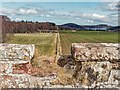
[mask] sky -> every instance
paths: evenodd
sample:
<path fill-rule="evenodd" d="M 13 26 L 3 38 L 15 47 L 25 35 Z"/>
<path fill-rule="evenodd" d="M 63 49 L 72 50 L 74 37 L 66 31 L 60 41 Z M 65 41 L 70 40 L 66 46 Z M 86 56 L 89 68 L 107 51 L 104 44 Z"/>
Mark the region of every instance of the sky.
<path fill-rule="evenodd" d="M 19 1 L 24 2 L 119 2 L 119 0 L 19 0 L 21 1 L 17 0 L 0 0 L 3 2 L 21 2 Z"/>
<path fill-rule="evenodd" d="M 18 2 L 14 0 L 8 0 L 6 1 L 4 0 L 4 2 L 1 2 L 0 5 L 0 15 L 7 15 L 11 20 L 20 21 L 22 20 L 27 21 L 32 21 L 37 22 L 35 21 L 44 22 L 53 22 L 59 25 L 67 23 L 75 23 L 81 25 L 87 25 L 106 24 L 115 26 L 118 25 L 118 7 L 119 7 L 118 3 L 112 0 L 107 0 L 110 2 L 103 2 L 106 0 L 96 0 L 97 1 L 95 2 L 81 2 L 84 0 L 80 0 L 77 2 L 78 0 L 69 0 L 69 2 L 66 0 L 61 0 L 65 2 L 48 2 L 48 0 L 43 0 L 47 2 L 41 2 L 37 0 L 35 0 L 39 2 L 34 2 L 31 0 L 24 0 L 24 2 Z M 52 0 L 50 1 L 54 1 L 56 0 Z M 92 1 L 96 1 L 94 0 L 92 0 Z M 30 2 L 27 2 L 28 1 Z"/>

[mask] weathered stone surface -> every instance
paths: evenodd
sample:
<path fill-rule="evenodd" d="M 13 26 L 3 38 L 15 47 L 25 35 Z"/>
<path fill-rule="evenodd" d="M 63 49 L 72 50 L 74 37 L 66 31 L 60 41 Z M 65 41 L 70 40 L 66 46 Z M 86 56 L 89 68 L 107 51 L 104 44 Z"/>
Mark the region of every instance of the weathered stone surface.
<path fill-rule="evenodd" d="M 11 67 L 10 69 L 11 65 L 10 67 L 9 63 L 0 63 L 0 74 L 5 73 L 10 73 L 11 71 Z"/>
<path fill-rule="evenodd" d="M 113 85 L 117 87 L 120 87 L 120 70 L 111 70 L 109 77 L 108 82 L 106 82 L 106 86 L 110 87 L 108 86 Z M 104 84 L 104 86 L 105 86 L 105 85 Z"/>
<path fill-rule="evenodd" d="M 37 77 L 26 74 L 10 74 L 8 75 L 4 75 L 0 76 L 0 81 L 1 81 L 0 85 L 0 89 L 3 88 L 39 88 L 48 87 L 46 88 L 51 87 L 52 87 L 51 82 L 57 78 L 53 76 L 45 77 Z"/>
<path fill-rule="evenodd" d="M 120 49 L 119 44 L 105 43 L 73 43 L 72 46 L 72 52 L 71 50 L 73 58 L 77 61 L 120 61 L 119 55 L 119 51 Z"/>
<path fill-rule="evenodd" d="M 28 88 L 30 83 L 30 75 L 27 74 L 30 74 L 31 70 L 31 59 L 33 58 L 35 50 L 35 46 L 33 45 L 27 45 L 11 44 L 0 44 L 0 88 Z"/>
<path fill-rule="evenodd" d="M 29 62 L 25 62 L 27 63 L 14 64 L 13 63 L 12 69 L 13 67 L 13 72 L 11 73 L 16 74 L 25 74 L 26 73 L 27 74 L 31 72 L 31 67 L 30 69 L 31 65 Z"/>
<path fill-rule="evenodd" d="M 72 86 L 72 85 L 66 85 L 65 87 L 64 85 L 53 85 L 51 84 L 53 80 L 53 81 L 58 78 L 57 76 L 40 77 L 32 76 L 29 73 L 31 69 L 30 69 L 30 64 L 32 63 L 30 62 L 30 58 L 29 59 L 26 59 L 24 60 L 23 58 L 21 59 L 21 58 L 14 58 L 17 57 L 16 54 L 15 57 L 12 58 L 5 58 L 5 59 L 3 58 L 3 54 L 2 55 L 0 54 L 3 59 L 0 59 L 0 90 L 1 88 L 75 88 L 75 87 L 79 87 L 79 88 L 95 88 L 98 87 L 99 88 L 100 87 L 100 88 L 119 88 L 120 87 L 120 69 L 119 66 L 120 66 L 120 64 L 116 62 L 113 63 L 113 62 L 110 62 L 111 60 L 118 60 L 118 59 L 116 59 L 116 52 L 114 50 L 116 50 L 116 48 L 118 48 L 117 44 L 106 44 L 106 43 L 100 44 L 101 45 L 101 48 L 99 49 L 95 47 L 99 47 L 99 44 L 95 44 L 98 45 L 98 46 L 95 46 L 93 44 L 90 44 L 92 48 L 92 49 L 90 49 L 91 51 L 90 53 L 92 52 L 95 52 L 95 57 L 97 54 L 95 51 L 101 51 L 101 52 L 97 52 L 103 55 L 101 52 L 103 52 L 104 51 L 104 55 L 106 55 L 106 50 L 108 50 L 108 53 L 110 53 L 111 55 L 110 55 L 111 58 L 109 59 L 108 58 L 104 58 L 104 56 L 102 56 L 102 58 L 99 58 L 99 57 L 95 58 L 93 57 L 93 58 L 90 58 L 88 57 L 88 59 L 84 58 L 84 54 L 83 53 L 88 53 L 86 52 L 86 48 L 83 48 L 82 50 L 83 52 L 82 53 L 80 51 L 81 51 L 80 49 L 82 48 L 78 48 L 78 51 L 74 50 L 76 47 L 75 48 L 72 48 L 72 53 L 73 53 L 74 58 L 71 57 L 67 57 L 65 58 L 63 57 L 63 58 L 62 57 L 60 61 L 58 61 L 58 65 L 60 65 L 61 67 L 64 67 L 71 74 L 72 77 L 74 77 L 75 80 L 76 80 L 77 83 L 76 83 L 77 84 Z M 82 60 L 80 59 L 77 60 L 77 58 L 76 58 L 76 52 L 77 52 L 77 55 L 82 55 L 83 54 Z M 85 47 L 89 48 L 89 44 L 83 44 L 83 47 L 84 47 L 84 45 L 85 45 Z M 19 48 L 18 51 L 21 52 L 21 49 Z M 113 50 L 109 50 L 110 48 L 113 48 Z M 114 53 L 111 54 L 110 52 L 112 52 L 113 51 Z M 11 51 L 10 49 L 8 50 L 11 53 L 10 51 Z M 0 50 L 2 49 L 4 51 L 2 47 Z M 0 53 L 3 53 L 3 52 L 0 52 Z M 102 49 L 103 51 L 100 50 Z M 74 53 L 73 51 L 75 51 Z M 78 53 L 79 51 L 80 53 Z M 4 55 L 6 55 L 5 53 Z M 22 56 L 20 56 L 20 57 L 22 57 Z M 115 57 L 115 59 L 113 57 Z M 74 60 L 74 58 L 76 59 Z M 67 61 L 65 61 L 67 59 Z M 61 60 L 63 61 L 61 62 Z M 14 50 L 17 51 L 17 50 Z M 24 56 L 25 54 L 24 55 L 22 54 Z M 104 50 L 105 49 L 105 51 Z"/>
<path fill-rule="evenodd" d="M 34 45 L 27 45 L 11 44 L 0 44 L 0 75 L 13 74 L 23 74 L 28 73 L 26 74 L 30 73 L 31 62 L 31 58 L 32 59 L 34 55 L 35 49 Z"/>
<path fill-rule="evenodd" d="M 76 61 L 78 62 L 74 61 L 76 62 L 68 62 L 64 67 L 65 71 L 70 74 L 74 79 L 75 77 L 76 82 L 79 83 L 80 89 L 81 87 L 86 88 L 93 88 L 97 87 L 100 88 L 98 87 L 107 88 L 113 88 L 120 87 L 120 70 L 114 70 L 112 65 L 113 64 L 108 61 L 104 61 L 98 62 L 94 61 L 90 62 L 86 62 Z"/>
<path fill-rule="evenodd" d="M 30 61 L 22 61 L 18 60 L 20 61 L 0 61 L 0 75 L 3 74 L 1 75 L 6 74 L 20 74 L 25 73 L 23 74 L 28 73 L 30 72 L 30 68 L 31 66 Z"/>
<path fill-rule="evenodd" d="M 21 74 L 17 75 L 16 73 L 15 75 L 13 74 L 9 75 L 11 74 L 7 75 L 4 75 L 0 76 L 0 82 L 1 80 L 0 87 L 1 88 L 29 88 L 30 84 L 30 75 L 24 74 L 19 75 Z"/>
<path fill-rule="evenodd" d="M 72 48 L 71 55 L 72 55 L 71 59 L 69 58 L 62 58 L 62 60 L 67 61 L 68 61 L 64 66 L 65 71 L 67 72 L 74 77 L 77 83 L 79 83 L 79 87 L 80 86 L 84 88 L 103 88 L 119 88 L 120 86 L 120 74 L 119 51 L 119 46 L 118 44 L 106 43 L 74 43 L 73 45 L 72 43 Z"/>
<path fill-rule="evenodd" d="M 26 45 L 12 44 L 0 44 L 0 60 L 3 60 L 1 61 L 5 60 L 6 61 L 7 60 L 9 61 L 12 60 L 10 61 L 14 60 L 12 61 L 17 60 L 31 60 L 33 57 L 35 50 L 35 46 L 33 45 Z"/>
<path fill-rule="evenodd" d="M 98 84 L 96 83 L 107 82 L 110 74 L 110 72 L 112 68 L 112 67 L 111 63 L 106 61 L 107 62 L 81 62 L 81 68 L 79 64 L 79 66 L 76 66 L 76 68 L 77 72 L 75 72 L 76 76 L 76 77 L 78 81 L 79 82 L 83 85 L 90 86 Z"/>
<path fill-rule="evenodd" d="M 72 45 L 72 49 L 71 53 L 75 63 L 74 68 L 71 70 L 72 72 L 73 77 L 75 77 L 77 81 L 78 82 L 84 87 L 89 87 L 96 88 L 94 87 L 107 88 L 113 88 L 120 87 L 120 75 L 119 77 L 120 71 L 120 65 L 119 61 L 120 61 L 119 55 L 119 51 L 120 49 L 119 44 L 107 43 L 73 43 Z M 70 68 L 69 69 L 70 71 Z"/>

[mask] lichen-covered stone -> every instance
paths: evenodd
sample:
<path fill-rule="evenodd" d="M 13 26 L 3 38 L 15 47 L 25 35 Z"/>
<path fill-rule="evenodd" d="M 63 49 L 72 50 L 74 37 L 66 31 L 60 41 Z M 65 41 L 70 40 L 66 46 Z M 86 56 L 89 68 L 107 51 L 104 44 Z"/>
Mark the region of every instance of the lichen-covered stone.
<path fill-rule="evenodd" d="M 3 60 L 1 61 L 6 60 L 4 61 L 9 60 L 13 61 L 12 60 L 14 61 L 15 60 L 31 60 L 33 58 L 35 50 L 35 46 L 33 44 L 29 45 L 25 45 L 15 44 L 0 44 L 0 60 Z"/>
<path fill-rule="evenodd" d="M 31 69 L 31 66 L 30 61 L 24 61 L 18 60 L 20 61 L 0 61 L 0 75 L 3 74 L 21 74 L 30 73 Z"/>
<path fill-rule="evenodd" d="M 37 77 L 26 74 L 11 74 L 7 75 L 1 75 L 0 78 L 0 82 L 1 80 L 0 85 L 0 89 L 3 88 L 39 88 L 48 87 L 46 88 L 51 87 L 52 87 L 51 82 L 57 78 L 55 78 L 50 76 L 48 77 Z"/>
<path fill-rule="evenodd" d="M 30 63 L 28 62 L 24 63 L 16 64 L 13 64 L 12 69 L 13 67 L 13 72 L 11 73 L 16 74 L 25 74 L 26 72 L 26 74 L 30 73 L 31 69 L 30 67 L 31 67 Z"/>
<path fill-rule="evenodd" d="M 93 88 L 97 87 L 112 88 L 120 87 L 120 70 L 116 69 L 114 70 L 112 65 L 113 64 L 108 61 L 104 61 L 98 62 L 94 61 L 86 62 L 76 61 L 78 62 L 74 61 L 76 62 L 68 62 L 64 67 L 65 71 L 70 75 L 77 81 L 75 82 L 78 82 L 81 87 L 87 88 L 87 87 L 91 88 L 89 87 Z"/>
<path fill-rule="evenodd" d="M 25 74 L 17 75 L 18 74 L 14 75 L 13 74 L 11 75 L 1 75 L 0 78 L 1 83 L 0 84 L 0 88 L 29 88 L 30 84 L 30 75 Z"/>
<path fill-rule="evenodd" d="M 81 62 L 81 68 L 77 68 L 79 66 L 76 66 L 76 71 L 77 70 L 79 70 L 75 73 L 76 75 L 77 81 L 81 83 L 82 85 L 91 86 L 95 84 L 103 82 L 107 82 L 110 74 L 110 72 L 112 68 L 112 67 L 111 63 L 106 61 L 107 62 Z"/>
<path fill-rule="evenodd" d="M 10 69 L 9 71 L 10 67 L 9 63 L 0 63 L 0 74 L 3 73 L 9 73 L 10 71 Z"/>
<path fill-rule="evenodd" d="M 75 72 L 73 73 L 73 77 L 75 77 L 77 81 L 78 82 L 85 87 L 90 87 L 95 88 L 93 87 L 111 88 L 120 87 L 120 75 L 119 77 L 120 71 L 120 65 L 119 61 L 120 61 L 119 55 L 119 51 L 120 49 L 119 44 L 107 43 L 74 43 L 72 44 L 71 53 L 73 58 L 76 63 L 74 66 L 76 67 L 71 71 Z"/>
<path fill-rule="evenodd" d="M 119 44 L 105 43 L 73 43 L 72 46 L 72 52 L 71 50 L 73 58 L 77 61 L 120 61 L 119 55 L 119 51 L 120 49 Z"/>
<path fill-rule="evenodd" d="M 52 85 L 51 82 L 58 78 L 57 76 L 53 77 L 53 76 L 44 77 L 40 77 L 32 76 L 30 73 L 29 75 L 30 71 L 31 60 L 34 54 L 34 47 L 30 48 L 27 48 L 30 46 L 22 45 L 23 46 L 17 45 L 10 45 L 10 47 L 9 49 L 9 45 L 6 44 L 0 46 L 0 90 L 2 88 L 49 88 L 47 87 L 53 88 L 51 87 L 67 88 L 72 87 L 70 88 L 75 88 L 76 86 L 80 88 L 94 88 L 98 87 L 107 88 L 119 88 L 120 86 L 120 63 L 116 62 L 119 61 L 119 57 L 117 57 L 119 48 L 118 44 L 106 44 L 108 43 L 96 44 L 81 43 L 79 44 L 73 44 L 72 47 L 72 56 L 75 58 L 69 57 L 65 58 L 61 58 L 61 59 L 58 63 L 60 66 L 65 68 L 77 82 L 75 86 L 67 85 L 69 86 L 57 85 Z M 92 57 L 87 53 L 93 53 L 93 55 Z M 109 61 L 114 61 L 115 59 L 115 63 L 111 62 Z M 99 57 L 98 58 L 98 53 L 101 56 Z M 63 61 L 67 59 L 67 61 Z M 3 47 L 2 49 L 1 46 Z M 6 51 L 7 48 L 7 53 Z M 17 51 L 17 55 L 16 53 Z M 10 58 L 9 56 L 10 54 Z M 61 61 L 62 59 L 62 63 Z"/>
<path fill-rule="evenodd" d="M 23 74 L 28 73 L 26 74 L 30 73 L 31 61 L 32 57 L 33 58 L 35 50 L 35 46 L 33 45 L 28 45 L 12 44 L 0 44 L 0 75 L 3 74 L 1 75 L 12 74 Z"/>

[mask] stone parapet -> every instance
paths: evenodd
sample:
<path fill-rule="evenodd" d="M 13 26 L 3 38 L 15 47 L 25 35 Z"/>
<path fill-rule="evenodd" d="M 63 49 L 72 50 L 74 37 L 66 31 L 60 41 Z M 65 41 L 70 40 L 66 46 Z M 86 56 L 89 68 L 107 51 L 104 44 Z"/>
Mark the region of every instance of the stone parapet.
<path fill-rule="evenodd" d="M 107 43 L 74 43 L 72 44 L 71 53 L 72 57 L 75 63 L 75 67 L 73 71 L 73 75 L 79 83 L 85 87 L 91 87 L 93 88 L 98 87 L 106 88 L 119 87 L 120 83 L 120 63 L 119 65 L 120 60 L 119 55 L 119 51 L 120 49 L 119 44 Z"/>
<path fill-rule="evenodd" d="M 120 61 L 119 54 L 120 49 L 119 44 L 107 43 L 73 43 L 72 46 L 71 51 L 73 58 L 77 61 L 117 61 L 115 62 Z"/>
<path fill-rule="evenodd" d="M 22 61 L 18 60 L 20 61 L 0 61 L 0 75 L 13 74 L 25 74 L 26 72 L 26 74 L 30 73 L 31 69 L 30 70 L 31 64 L 29 61 Z"/>
<path fill-rule="evenodd" d="M 0 44 L 0 82 L 1 80 L 0 84 L 0 88 L 28 88 L 30 81 L 30 75 L 29 75 L 31 72 L 31 60 L 33 57 L 35 53 L 35 46 L 31 44 L 32 45 L 28 45 L 12 44 Z"/>
<path fill-rule="evenodd" d="M 4 75 L 9 74 L 24 74 L 26 73 L 27 75 L 30 71 L 31 63 L 31 59 L 33 58 L 35 50 L 35 46 L 33 45 L 27 45 L 11 44 L 0 44 L 0 74 L 2 75 L 6 74 Z"/>
<path fill-rule="evenodd" d="M 35 52 L 35 46 L 33 44 L 29 45 L 25 45 L 15 44 L 0 44 L 0 61 L 8 61 L 6 60 L 11 61 L 25 60 L 29 60 L 28 61 L 32 59 Z"/>

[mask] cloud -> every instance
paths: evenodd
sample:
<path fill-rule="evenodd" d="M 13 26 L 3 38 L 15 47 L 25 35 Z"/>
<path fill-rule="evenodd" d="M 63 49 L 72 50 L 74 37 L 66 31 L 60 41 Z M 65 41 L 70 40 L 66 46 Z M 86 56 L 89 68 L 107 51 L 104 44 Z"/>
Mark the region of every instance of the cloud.
<path fill-rule="evenodd" d="M 92 20 L 87 20 L 88 23 L 94 23 L 94 21 Z"/>
<path fill-rule="evenodd" d="M 15 21 L 20 21 L 24 19 L 16 18 Z"/>
<path fill-rule="evenodd" d="M 105 23 L 108 22 L 108 17 L 105 15 L 103 15 L 94 13 L 92 14 L 83 14 L 82 16 L 83 18 L 93 22 Z"/>
<path fill-rule="evenodd" d="M 67 11 L 68 12 L 57 12 L 51 13 L 58 18 L 63 19 L 69 20 L 73 21 L 80 22 L 88 24 L 92 23 L 90 24 L 94 24 L 99 23 L 97 24 L 102 23 L 103 23 L 112 25 L 113 23 L 113 25 L 116 24 L 117 24 L 117 19 L 119 18 L 115 17 L 118 15 L 111 15 L 107 14 L 109 15 L 94 13 L 84 13 L 77 11 L 79 12 L 75 11 L 69 11 L 71 12 Z"/>
<path fill-rule="evenodd" d="M 20 8 L 22 9 L 18 9 L 17 13 L 20 14 L 37 14 L 39 12 L 35 9 L 26 9 Z"/>
<path fill-rule="evenodd" d="M 105 10 L 112 11 L 116 11 L 120 10 L 120 4 L 117 2 L 113 2 L 108 4 L 106 4 L 108 5 L 104 7 Z"/>
<path fill-rule="evenodd" d="M 33 15 L 46 12 L 45 10 L 38 8 L 23 8 L 13 9 L 5 8 L 1 8 L 0 11 L 0 13 L 5 14 L 9 14 L 13 15 L 11 14 L 18 15 L 29 15 L 27 14 L 32 15 Z"/>
<path fill-rule="evenodd" d="M 32 15 L 34 17 L 39 17 L 50 18 L 52 20 L 59 20 L 57 21 L 61 20 L 81 22 L 81 24 L 84 20 L 84 23 L 101 23 L 116 24 L 117 22 L 117 13 L 110 12 L 112 13 L 108 15 L 95 13 L 86 13 L 88 12 L 83 13 L 79 11 L 74 11 L 66 10 L 68 11 L 58 10 L 53 10 L 47 9 L 49 10 L 42 8 L 37 8 L 39 7 L 33 8 L 26 8 L 22 7 L 24 8 L 16 8 L 12 9 L 8 8 L 1 8 L 0 10 L 0 14 L 4 14 L 9 16 L 13 16 L 13 17 L 15 16 L 19 18 L 14 18 L 14 20 L 21 21 L 21 20 L 19 16 L 19 15 L 23 16 Z M 112 11 L 117 9 L 114 8 L 118 7 L 117 4 L 109 3 L 107 7 L 109 6 L 109 8 L 105 10 L 109 10 L 108 9 Z M 25 16 L 24 18 L 26 18 Z"/>
<path fill-rule="evenodd" d="M 83 19 L 87 21 L 85 22 L 97 22 L 95 21 L 100 22 L 105 22 L 105 21 L 107 17 L 108 16 L 101 14 L 93 13 L 89 14 L 91 13 L 87 14 L 89 13 L 84 13 L 77 11 L 72 11 L 60 12 L 56 11 L 58 12 L 53 12 L 49 14 L 56 16 L 58 18 L 67 19 L 71 19 L 75 20 L 73 19 L 78 20 L 82 20 Z"/>
<path fill-rule="evenodd" d="M 119 0 L 101 0 L 101 2 L 119 2 Z"/>
<path fill-rule="evenodd" d="M 94 14 L 82 14 L 83 17 L 87 18 L 96 19 L 94 18 L 98 19 L 102 19 L 107 17 L 105 15 L 93 13 Z"/>
<path fill-rule="evenodd" d="M 12 14 L 13 10 L 12 12 L 12 9 L 4 8 L 0 8 L 0 14 Z"/>
<path fill-rule="evenodd" d="M 92 14 L 93 17 L 98 18 L 105 18 L 105 15 L 102 15 L 94 13 L 95 14 Z"/>
<path fill-rule="evenodd" d="M 116 15 L 106 15 L 102 14 L 92 13 L 86 14 L 88 13 L 81 13 L 83 14 L 79 14 L 79 17 L 77 14 L 76 19 L 80 20 L 81 22 L 81 20 L 85 22 L 83 23 L 101 23 L 112 24 L 110 25 L 114 24 L 117 24 L 118 18 L 117 19 Z M 78 19 L 78 18 L 79 18 L 80 19 Z"/>

